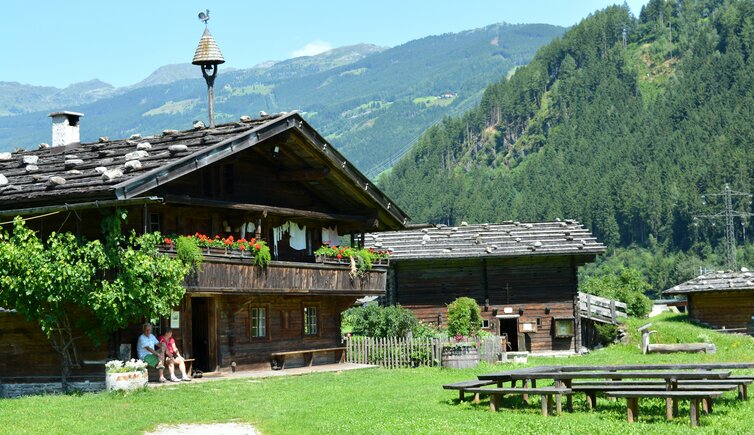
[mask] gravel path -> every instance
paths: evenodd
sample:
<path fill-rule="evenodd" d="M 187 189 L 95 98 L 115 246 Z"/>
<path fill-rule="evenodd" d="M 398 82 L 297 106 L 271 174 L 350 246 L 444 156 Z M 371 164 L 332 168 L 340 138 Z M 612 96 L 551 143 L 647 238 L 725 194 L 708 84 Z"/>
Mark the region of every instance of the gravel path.
<path fill-rule="evenodd" d="M 211 423 L 209 424 L 191 424 L 169 425 L 160 425 L 152 432 L 145 433 L 147 435 L 239 435 L 259 435 L 260 433 L 252 426 L 248 424 L 236 423 Z"/>

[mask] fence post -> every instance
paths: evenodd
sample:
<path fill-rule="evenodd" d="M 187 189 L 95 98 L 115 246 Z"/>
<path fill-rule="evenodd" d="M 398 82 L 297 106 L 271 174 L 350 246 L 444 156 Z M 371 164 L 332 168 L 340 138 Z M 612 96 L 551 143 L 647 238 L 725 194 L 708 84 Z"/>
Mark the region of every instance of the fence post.
<path fill-rule="evenodd" d="M 614 324 L 616 323 L 616 316 L 617 318 L 616 311 L 616 307 L 615 300 L 610 300 L 610 307 L 611 315 L 611 319 Z"/>

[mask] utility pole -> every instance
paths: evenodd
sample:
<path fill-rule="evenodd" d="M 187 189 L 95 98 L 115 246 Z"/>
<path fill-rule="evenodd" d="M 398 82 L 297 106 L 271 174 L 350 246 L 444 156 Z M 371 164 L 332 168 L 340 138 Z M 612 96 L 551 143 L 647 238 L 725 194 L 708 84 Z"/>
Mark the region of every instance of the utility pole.
<path fill-rule="evenodd" d="M 699 219 L 724 219 L 725 223 L 726 255 L 726 265 L 731 270 L 735 270 L 737 262 L 736 259 L 736 244 L 734 220 L 737 217 L 741 219 L 754 216 L 754 214 L 749 212 L 741 212 L 734 210 L 733 201 L 733 197 L 742 198 L 748 198 L 751 205 L 752 194 L 744 192 L 733 191 L 727 183 L 722 192 L 702 195 L 704 205 L 709 197 L 715 199 L 722 198 L 723 202 L 723 210 L 713 214 L 698 215 L 694 217 L 695 221 Z M 741 227 L 745 227 L 743 221 Z"/>

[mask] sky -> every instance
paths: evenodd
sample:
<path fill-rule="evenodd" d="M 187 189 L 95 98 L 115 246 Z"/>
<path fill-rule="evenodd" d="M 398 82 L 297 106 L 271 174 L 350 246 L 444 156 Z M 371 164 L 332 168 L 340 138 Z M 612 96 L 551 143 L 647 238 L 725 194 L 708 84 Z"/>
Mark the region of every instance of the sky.
<path fill-rule="evenodd" d="M 0 28 L 0 40 L 4 41 L 4 68 L 0 69 L 0 80 L 63 87 L 69 84 L 96 78 L 117 86 L 134 84 L 162 65 L 190 62 L 205 25 L 196 18 L 199 11 L 210 9 L 209 27 L 226 59 L 226 67 L 247 68 L 261 62 L 315 54 L 331 48 L 359 43 L 369 43 L 389 47 L 430 35 L 473 29 L 500 22 L 517 23 L 544 23 L 568 26 L 575 24 L 592 12 L 624 0 L 382 0 L 378 1 L 336 0 L 241 1 L 229 0 L 138 0 L 122 1 L 80 0 L 68 1 L 39 0 L 3 2 L 4 21 Z M 636 16 L 647 0 L 627 0 Z"/>

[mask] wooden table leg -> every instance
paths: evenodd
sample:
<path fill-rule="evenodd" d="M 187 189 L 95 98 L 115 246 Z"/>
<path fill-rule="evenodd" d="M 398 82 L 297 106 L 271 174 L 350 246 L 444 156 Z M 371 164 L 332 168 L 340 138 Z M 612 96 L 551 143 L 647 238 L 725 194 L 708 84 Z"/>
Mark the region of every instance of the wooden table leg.
<path fill-rule="evenodd" d="M 568 412 L 573 412 L 573 407 L 572 394 L 568 394 L 567 396 L 566 394 L 566 408 Z M 572 385 L 572 381 L 571 379 L 567 379 L 563 382 L 565 386 L 565 387 L 570 389 Z"/>
<path fill-rule="evenodd" d="M 480 393 L 474 393 L 474 395 L 472 403 L 476 404 L 480 403 Z"/>
<path fill-rule="evenodd" d="M 541 409 L 542 415 L 546 417 L 548 414 L 548 407 L 549 409 L 548 402 L 548 396 L 546 395 L 541 395 Z"/>
<path fill-rule="evenodd" d="M 557 414 L 559 417 L 562 413 L 562 394 L 557 394 L 556 397 L 556 408 Z"/>
<path fill-rule="evenodd" d="M 699 417 L 699 399 L 693 398 L 690 401 L 690 423 L 691 427 L 698 427 Z"/>
<path fill-rule="evenodd" d="M 524 390 L 528 389 L 529 385 L 529 379 L 524 379 L 522 382 L 522 387 Z M 529 402 L 528 398 L 528 394 L 524 393 L 523 392 L 522 397 L 523 401 L 528 404 Z"/>
<path fill-rule="evenodd" d="M 666 419 L 668 420 L 672 420 L 674 415 L 673 410 L 673 399 L 669 398 L 666 398 Z M 666 383 L 666 389 L 667 391 L 671 391 L 675 388 L 673 388 L 673 382 L 667 378 Z"/>
<path fill-rule="evenodd" d="M 713 409 L 713 401 L 711 397 L 707 397 L 702 399 L 702 408 L 705 414 L 711 414 Z"/>
<path fill-rule="evenodd" d="M 548 394 L 546 398 L 547 404 L 548 413 L 551 414 L 553 413 L 553 407 L 554 403 L 553 402 L 553 398 L 552 394 Z"/>
<path fill-rule="evenodd" d="M 634 397 L 628 397 L 627 400 L 627 419 L 628 423 L 633 423 L 638 421 L 638 398 Z"/>
<path fill-rule="evenodd" d="M 746 384 L 742 384 L 741 387 L 742 396 L 742 400 L 748 400 L 747 389 L 748 386 Z"/>
<path fill-rule="evenodd" d="M 463 402 L 465 397 L 465 393 L 463 389 L 460 389 L 459 392 L 459 402 Z"/>
<path fill-rule="evenodd" d="M 536 379 L 532 379 L 531 382 L 531 387 L 533 388 L 537 388 L 537 381 Z"/>
<path fill-rule="evenodd" d="M 498 389 L 499 388 L 502 388 L 503 386 L 503 381 L 497 381 L 496 385 Z"/>
<path fill-rule="evenodd" d="M 587 408 L 591 410 L 595 408 L 596 408 L 596 392 L 594 391 L 587 391 L 586 394 L 586 398 Z"/>
<path fill-rule="evenodd" d="M 498 395 L 496 394 L 491 394 L 490 397 L 490 408 L 492 412 L 497 412 L 498 408 Z"/>

